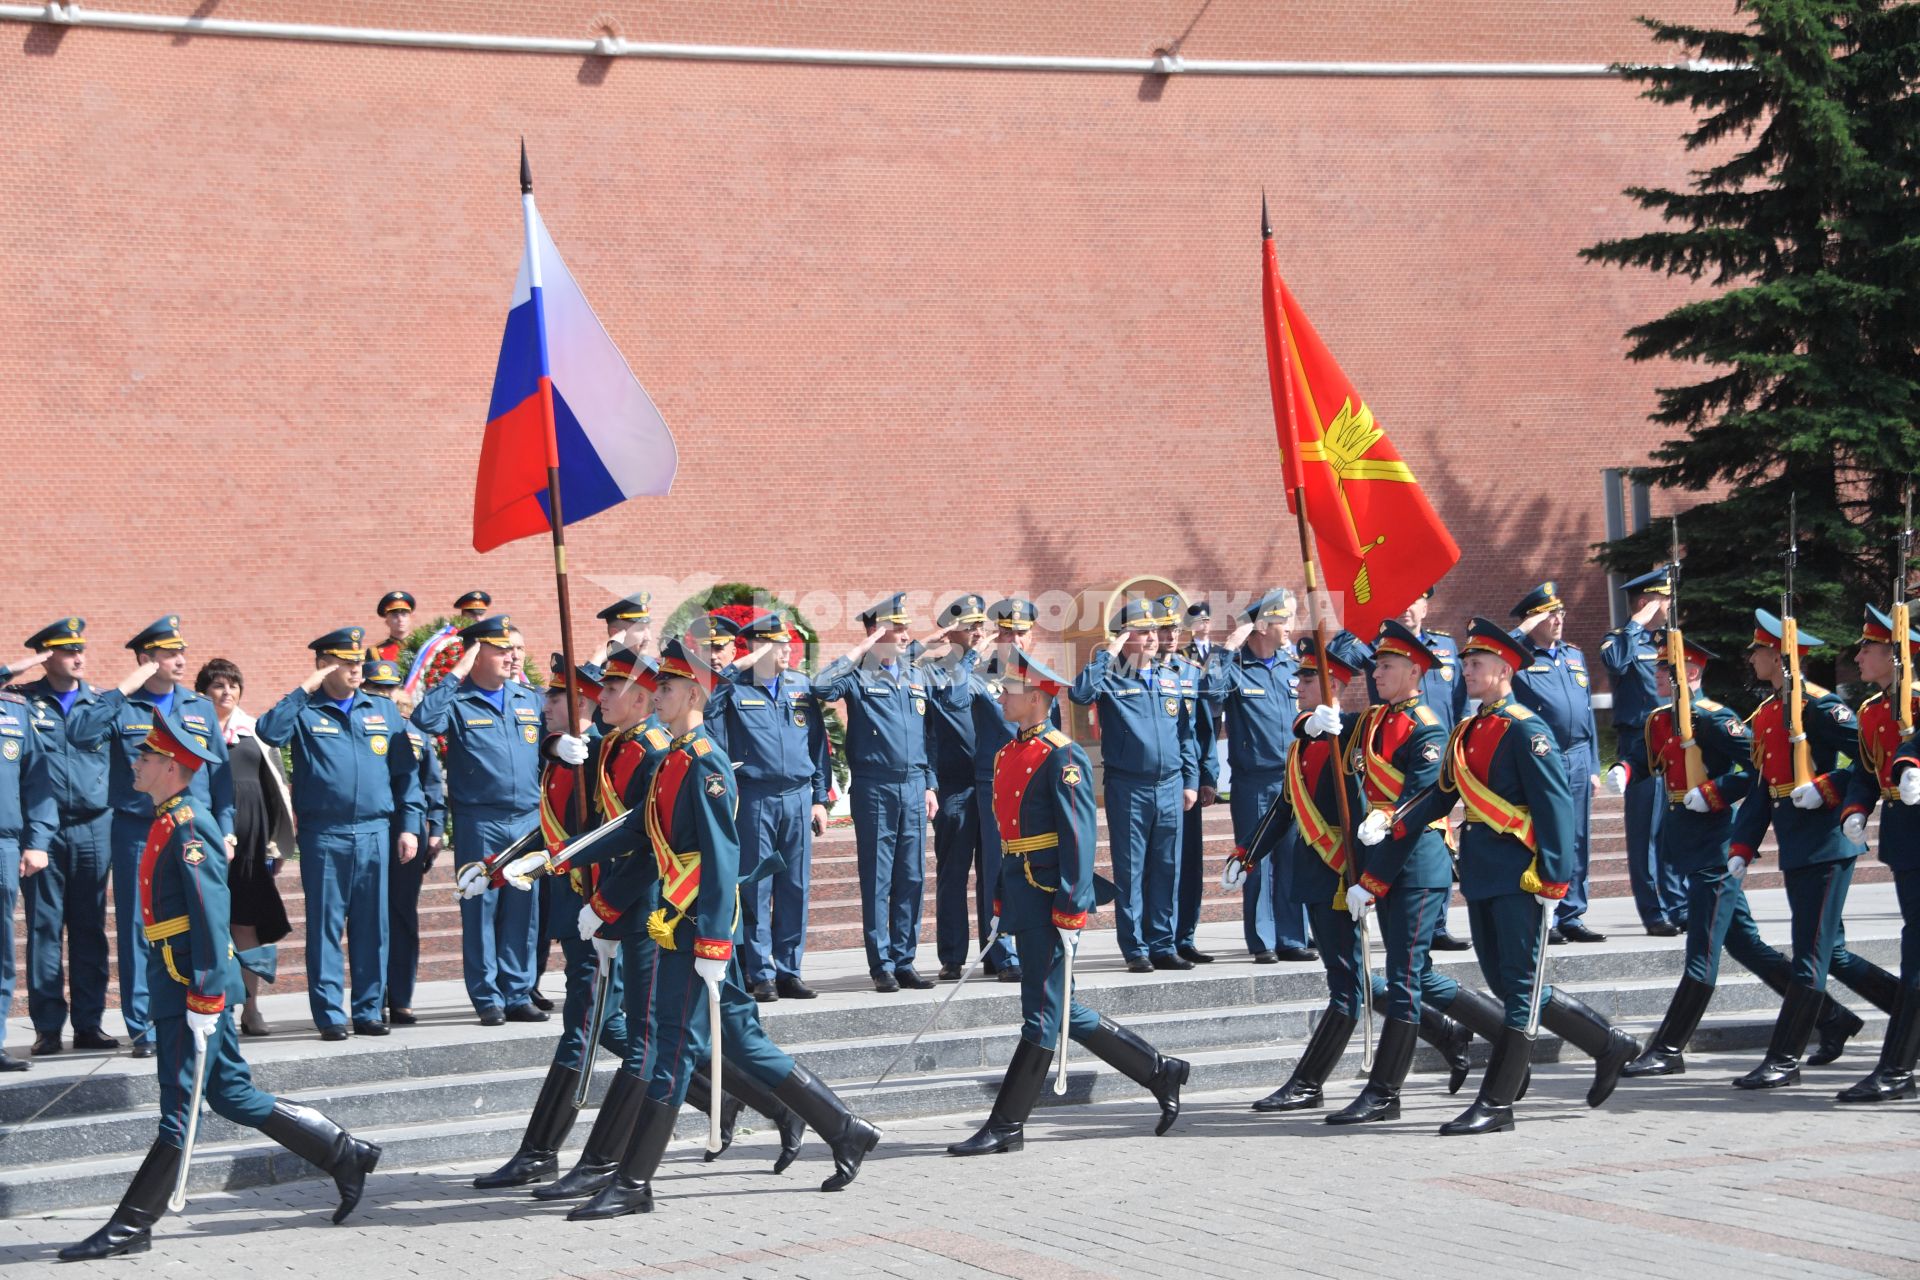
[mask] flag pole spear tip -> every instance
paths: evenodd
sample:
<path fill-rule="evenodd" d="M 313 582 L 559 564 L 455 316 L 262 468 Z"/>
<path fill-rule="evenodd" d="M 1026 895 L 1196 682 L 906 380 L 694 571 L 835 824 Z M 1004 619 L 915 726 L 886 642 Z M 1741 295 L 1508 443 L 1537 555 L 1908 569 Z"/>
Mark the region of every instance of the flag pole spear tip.
<path fill-rule="evenodd" d="M 1273 235 L 1268 209 L 1266 192 L 1263 185 L 1261 201 L 1261 223 L 1262 239 L 1271 240 Z"/>
<path fill-rule="evenodd" d="M 520 183 L 523 194 L 530 194 L 532 190 L 532 178 L 523 136 L 520 142 Z"/>

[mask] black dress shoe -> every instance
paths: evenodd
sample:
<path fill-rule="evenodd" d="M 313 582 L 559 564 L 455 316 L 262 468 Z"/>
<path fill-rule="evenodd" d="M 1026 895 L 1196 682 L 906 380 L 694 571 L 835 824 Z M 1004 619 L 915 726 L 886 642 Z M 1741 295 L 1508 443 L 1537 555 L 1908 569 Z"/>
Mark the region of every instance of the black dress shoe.
<path fill-rule="evenodd" d="M 1674 937 L 1679 935 L 1681 931 L 1677 925 L 1663 920 L 1645 926 L 1645 933 L 1651 937 Z"/>
<path fill-rule="evenodd" d="M 998 981 L 1002 983 L 1019 983 L 1022 978 L 1022 971 L 1020 966 L 1016 964 L 1008 964 L 1000 967 L 996 976 Z"/>
<path fill-rule="evenodd" d="M 25 1059 L 12 1057 L 4 1049 L 0 1049 L 0 1073 L 22 1072 L 30 1069 L 31 1063 Z"/>
<path fill-rule="evenodd" d="M 1568 941 L 1583 944 L 1607 942 L 1607 936 L 1586 926 L 1583 921 L 1576 919 L 1567 922 L 1560 926 L 1561 932 Z"/>
<path fill-rule="evenodd" d="M 1472 946 L 1471 940 L 1457 938 L 1445 932 L 1435 933 L 1430 945 L 1430 950 L 1456 952 L 1470 950 Z"/>
<path fill-rule="evenodd" d="M 391 1010 L 389 1020 L 392 1024 L 406 1026 L 416 1025 L 419 1019 L 411 1009 L 403 1008 L 396 1008 Z"/>
<path fill-rule="evenodd" d="M 1554 926 L 1549 930 L 1548 937 L 1548 941 L 1549 945 L 1563 945 L 1567 942 L 1567 938 L 1559 926 Z"/>
<path fill-rule="evenodd" d="M 143 1059 L 153 1057 L 155 1050 L 153 1041 L 149 1039 L 143 1039 L 134 1041 L 131 1050 L 131 1057 L 138 1059 Z"/>
<path fill-rule="evenodd" d="M 922 976 L 913 967 L 909 966 L 895 972 L 895 976 L 900 986 L 905 989 L 918 990 L 928 990 L 933 989 L 935 984 Z"/>
<path fill-rule="evenodd" d="M 943 964 L 937 972 L 937 981 L 948 982 L 957 981 L 962 976 L 963 966 L 955 964 Z M 992 973 L 993 968 L 987 968 L 985 972 Z"/>
<path fill-rule="evenodd" d="M 1127 971 L 1136 974 L 1147 974 L 1154 972 L 1154 966 L 1147 956 L 1137 956 L 1128 959 L 1126 965 Z"/>
<path fill-rule="evenodd" d="M 767 980 L 762 980 L 753 984 L 750 990 L 750 994 L 756 1002 L 765 1003 L 777 1002 L 781 998 L 773 983 Z"/>
<path fill-rule="evenodd" d="M 1154 954 L 1150 958 L 1150 964 L 1153 969 L 1175 971 L 1191 970 L 1194 966 L 1193 962 L 1177 955 Z"/>
<path fill-rule="evenodd" d="M 31 1048 L 32 1056 L 48 1056 L 61 1053 L 64 1047 L 60 1034 L 56 1032 L 42 1032 L 36 1036 Z M 78 1045 L 78 1035 L 76 1035 L 76 1048 Z"/>
<path fill-rule="evenodd" d="M 547 1012 L 530 1003 L 511 1007 L 505 1013 L 506 1020 L 510 1022 L 529 1023 L 542 1023 L 550 1020 Z"/>
<path fill-rule="evenodd" d="M 478 1016 L 479 1024 L 484 1027 L 497 1027 L 503 1025 L 506 1019 L 503 1011 L 497 1007 L 489 1006 L 479 1011 Z"/>
<path fill-rule="evenodd" d="M 1282 947 L 1275 950 L 1276 961 L 1287 962 L 1317 962 L 1320 958 L 1318 951 L 1311 947 Z"/>
<path fill-rule="evenodd" d="M 97 1028 L 82 1030 L 77 1028 L 72 1039 L 75 1050 L 102 1051 L 118 1050 L 120 1042 L 115 1038 L 106 1034 Z"/>
<path fill-rule="evenodd" d="M 779 996 L 784 999 L 797 999 L 804 1000 L 817 998 L 817 992 L 804 984 L 797 976 L 777 975 L 774 985 Z"/>
<path fill-rule="evenodd" d="M 354 1021 L 353 1026 L 354 1034 L 360 1036 L 387 1036 L 391 1031 L 385 1022 L 376 1022 Z"/>
<path fill-rule="evenodd" d="M 1196 965 L 1211 964 L 1215 958 L 1209 954 L 1201 951 L 1196 947 L 1191 945 L 1182 945 L 1177 948 L 1177 954 L 1182 958 Z"/>
<path fill-rule="evenodd" d="M 1272 950 L 1262 950 L 1252 953 L 1253 963 L 1267 965 L 1279 963 L 1279 957 Z"/>
<path fill-rule="evenodd" d="M 543 994 L 536 988 L 530 995 L 530 1003 L 536 1008 L 544 1012 L 551 1011 L 554 1007 L 554 1001 Z"/>
<path fill-rule="evenodd" d="M 324 1042 L 335 1042 L 346 1041 L 349 1037 L 349 1032 L 345 1026 L 332 1025 L 320 1028 L 319 1037 Z"/>
<path fill-rule="evenodd" d="M 885 994 L 897 993 L 901 988 L 899 982 L 892 973 L 882 973 L 874 976 L 872 980 L 876 991 Z"/>

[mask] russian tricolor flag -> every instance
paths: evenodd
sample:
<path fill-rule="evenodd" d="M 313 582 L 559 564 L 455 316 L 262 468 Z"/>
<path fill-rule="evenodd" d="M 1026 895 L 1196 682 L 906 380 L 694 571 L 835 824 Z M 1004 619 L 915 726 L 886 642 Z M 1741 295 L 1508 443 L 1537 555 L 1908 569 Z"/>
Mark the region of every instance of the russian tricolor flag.
<path fill-rule="evenodd" d="M 524 253 L 500 350 L 476 484 L 473 545 L 481 553 L 508 542 L 553 530 L 547 468 L 557 468 L 563 524 L 573 524 L 637 495 L 665 495 L 670 489 L 678 461 L 671 432 L 575 283 L 538 214 L 523 159 Z"/>

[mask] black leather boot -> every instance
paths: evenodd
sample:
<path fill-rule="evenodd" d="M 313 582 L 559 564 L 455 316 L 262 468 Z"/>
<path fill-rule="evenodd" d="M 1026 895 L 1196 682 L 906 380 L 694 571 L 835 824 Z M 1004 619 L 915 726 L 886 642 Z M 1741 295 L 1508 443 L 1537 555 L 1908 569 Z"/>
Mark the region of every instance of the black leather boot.
<path fill-rule="evenodd" d="M 1818 1037 L 1816 1049 L 1806 1055 L 1805 1066 L 1823 1066 L 1838 1060 L 1844 1052 L 1846 1043 L 1865 1028 L 1860 1019 L 1842 1006 L 1838 1006 L 1839 1014 L 1830 1012 L 1830 996 L 1816 1022 Z M 1868 965 L 1865 972 L 1840 981 L 1891 1017 L 1897 1008 L 1901 990 L 1897 977 L 1878 966 Z"/>
<path fill-rule="evenodd" d="M 1504 1009 L 1501 1003 L 1481 991 L 1460 985 L 1452 1002 L 1446 1010 L 1446 1016 L 1463 1025 L 1490 1045 L 1497 1044 L 1504 1033 Z M 1465 1080 L 1463 1074 L 1456 1083 L 1454 1070 L 1449 1077 L 1449 1093 L 1456 1093 Z M 1525 1096 L 1528 1080 L 1524 1078 L 1515 1101 Z"/>
<path fill-rule="evenodd" d="M 629 1141 L 613 1178 L 585 1203 L 568 1212 L 568 1221 L 598 1220 L 653 1211 L 652 1181 L 673 1135 L 679 1108 L 643 1095 Z"/>
<path fill-rule="evenodd" d="M 797 1061 L 789 1076 L 774 1092 L 779 1101 L 787 1106 L 831 1146 L 836 1172 L 821 1184 L 822 1192 L 839 1192 L 854 1181 L 864 1158 L 877 1144 L 881 1136 L 880 1130 L 869 1122 L 853 1114 L 829 1087 Z"/>
<path fill-rule="evenodd" d="M 1390 1018 L 1384 1023 L 1368 1083 L 1360 1094 L 1342 1111 L 1326 1117 L 1326 1123 L 1334 1125 L 1349 1125 L 1397 1119 L 1400 1114 L 1400 1093 L 1410 1067 L 1420 1030 L 1419 1024 Z"/>
<path fill-rule="evenodd" d="M 1278 1090 L 1252 1104 L 1255 1112 L 1270 1113 L 1317 1108 L 1323 1105 L 1323 1085 L 1345 1051 L 1356 1025 L 1355 1017 L 1333 1008 L 1324 1011 L 1290 1077 Z"/>
<path fill-rule="evenodd" d="M 1916 1089 L 1914 1069 L 1920 1054 L 1920 986 L 1902 987 L 1901 996 L 1886 1032 L 1877 1066 L 1868 1076 L 1837 1095 L 1838 1101 L 1845 1103 L 1863 1103 L 1887 1101 L 1915 1095 Z"/>
<path fill-rule="evenodd" d="M 1439 1132 L 1444 1136 L 1474 1135 L 1511 1130 L 1514 1122 L 1512 1106 L 1522 1079 L 1526 1074 L 1531 1051 L 1531 1043 L 1522 1029 L 1503 1027 L 1500 1037 L 1494 1041 L 1494 1049 L 1478 1095 L 1468 1109 L 1457 1118 L 1441 1126 Z"/>
<path fill-rule="evenodd" d="M 1180 1108 L 1180 1089 L 1190 1075 L 1190 1064 L 1183 1059 L 1164 1057 L 1138 1035 L 1100 1014 L 1098 1026 L 1084 1040 L 1088 1050 L 1152 1093 L 1158 1102 L 1162 1113 L 1155 1129 L 1155 1136 L 1164 1135 L 1177 1120 Z"/>
<path fill-rule="evenodd" d="M 1418 1026 L 1419 1038 L 1436 1049 L 1447 1063 L 1449 1071 L 1448 1092 L 1455 1095 L 1464 1083 L 1470 1071 L 1469 1049 L 1473 1033 L 1466 1025 L 1430 1007 L 1423 1002 Z"/>
<path fill-rule="evenodd" d="M 1542 1025 L 1596 1060 L 1595 1078 L 1587 1094 L 1587 1103 L 1592 1109 L 1601 1106 L 1612 1093 L 1626 1065 L 1640 1054 L 1638 1040 L 1611 1026 L 1604 1017 L 1558 987 L 1552 987 L 1541 1011 Z"/>
<path fill-rule="evenodd" d="M 1715 986 L 1683 975 L 1671 999 L 1662 1021 L 1644 1052 L 1623 1068 L 1621 1073 L 1626 1079 L 1685 1074 L 1684 1052 L 1713 997 Z"/>
<path fill-rule="evenodd" d="M 578 1115 L 574 1100 L 580 1077 L 580 1071 L 554 1064 L 550 1068 L 537 1099 L 518 1151 L 499 1169 L 475 1178 L 472 1184 L 479 1189 L 497 1189 L 544 1181 L 558 1173 L 558 1151 Z"/>
<path fill-rule="evenodd" d="M 723 1145 L 731 1140 L 732 1118 L 738 1114 L 739 1104 L 743 1102 L 774 1123 L 779 1133 L 781 1145 L 773 1167 L 775 1173 L 783 1173 L 798 1156 L 807 1126 L 799 1116 L 745 1072 L 723 1059 L 723 1084 L 731 1110 L 723 1103 Z M 713 1159 L 715 1153 L 707 1153 L 706 1159 Z"/>
<path fill-rule="evenodd" d="M 740 1096 L 733 1092 L 731 1083 L 723 1083 L 720 1130 L 721 1145 L 718 1151 L 703 1151 L 703 1161 L 712 1162 L 729 1149 L 733 1141 L 738 1116 L 744 1105 Z M 710 1082 L 703 1072 L 695 1071 L 690 1076 L 684 1103 L 687 1107 L 703 1115 L 709 1114 L 711 1106 Z M 723 1059 L 723 1078 L 727 1075 L 728 1069 Z"/>
<path fill-rule="evenodd" d="M 1732 1081 L 1735 1087 L 1752 1090 L 1778 1088 L 1798 1083 L 1800 1076 L 1800 1057 L 1812 1032 L 1813 1024 L 1822 1005 L 1822 993 L 1804 984 L 1792 983 L 1788 987 L 1765 1057 L 1761 1064 L 1744 1076 Z"/>
<path fill-rule="evenodd" d="M 646 1088 L 646 1080 L 623 1067 L 614 1073 L 579 1158 L 574 1167 L 556 1181 L 536 1187 L 532 1194 L 539 1200 L 571 1199 L 592 1195 L 607 1186 L 613 1179 L 621 1156 L 629 1146 Z"/>
<path fill-rule="evenodd" d="M 92 1261 L 127 1254 L 147 1252 L 151 1246 L 151 1227 L 163 1214 L 177 1178 L 183 1153 L 182 1148 L 157 1142 L 150 1149 L 108 1223 L 82 1241 L 60 1250 L 58 1257 L 61 1262 Z"/>
<path fill-rule="evenodd" d="M 1043 1089 L 1053 1058 L 1053 1050 L 1036 1044 L 1022 1036 L 1018 1039 L 1012 1060 L 1007 1070 L 986 1123 L 971 1138 L 947 1147 L 949 1155 L 968 1156 L 1016 1151 L 1024 1146 L 1024 1126 Z"/>
<path fill-rule="evenodd" d="M 336 1225 L 348 1218 L 362 1197 L 367 1176 L 375 1169 L 382 1151 L 381 1146 L 356 1138 L 315 1109 L 277 1099 L 272 1112 L 260 1126 L 261 1132 L 290 1151 L 327 1172 L 334 1180 L 341 1200 L 331 1218 Z"/>

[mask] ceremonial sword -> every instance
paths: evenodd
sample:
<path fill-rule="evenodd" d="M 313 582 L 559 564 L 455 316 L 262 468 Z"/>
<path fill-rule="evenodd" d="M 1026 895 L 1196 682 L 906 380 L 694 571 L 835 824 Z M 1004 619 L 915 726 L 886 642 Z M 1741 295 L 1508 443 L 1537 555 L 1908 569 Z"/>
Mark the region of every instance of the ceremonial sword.
<path fill-rule="evenodd" d="M 208 1064 L 208 1034 L 195 1029 L 193 1036 L 195 1041 L 194 1078 L 190 1104 L 186 1121 L 181 1160 L 174 1187 L 167 1203 L 170 1212 L 179 1213 L 185 1207 L 187 1185 L 197 1132 L 198 1121 L 203 1102 Z"/>
<path fill-rule="evenodd" d="M 1000 931 L 999 920 L 994 917 L 989 934 L 978 955 L 968 963 L 961 976 L 947 994 L 936 1006 L 925 1024 L 889 1062 L 874 1083 L 862 1095 L 863 1099 L 878 1089 L 891 1072 L 925 1035 L 935 1027 L 946 1007 L 981 966 L 997 940 Z M 1063 1010 L 1063 1026 L 1066 1015 Z"/>

